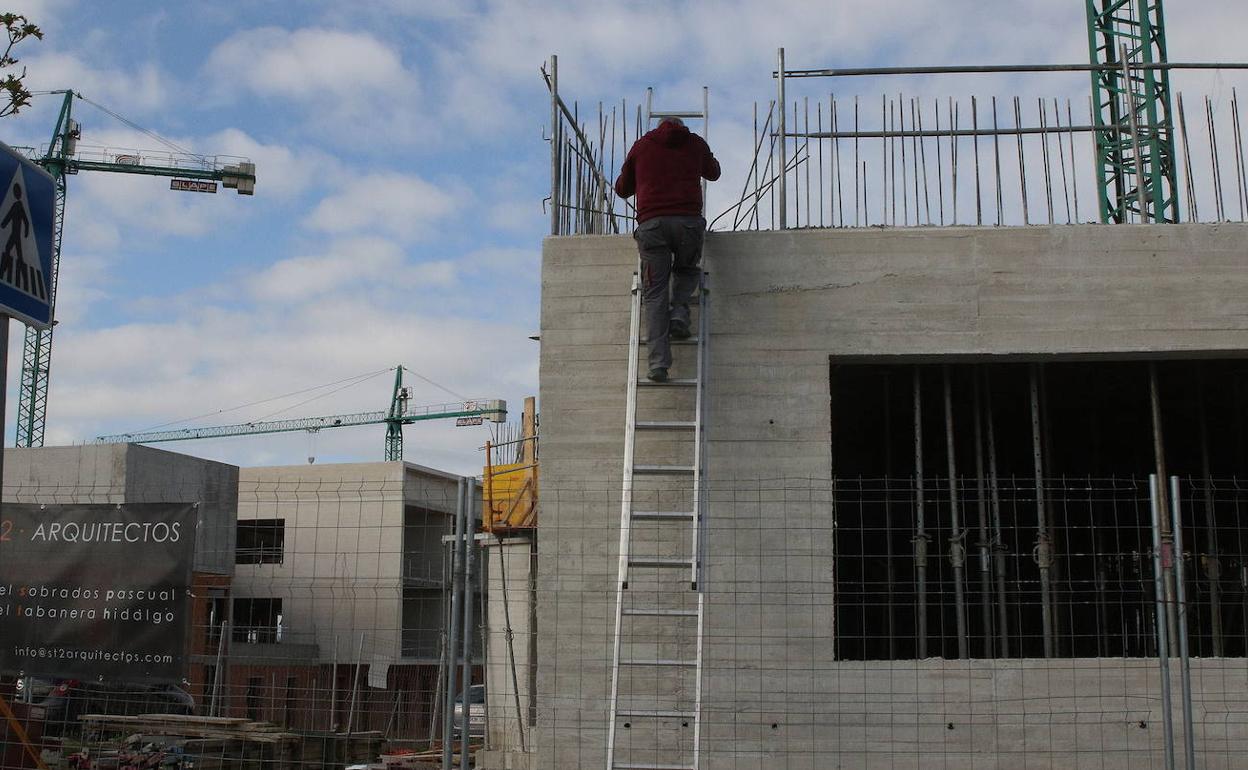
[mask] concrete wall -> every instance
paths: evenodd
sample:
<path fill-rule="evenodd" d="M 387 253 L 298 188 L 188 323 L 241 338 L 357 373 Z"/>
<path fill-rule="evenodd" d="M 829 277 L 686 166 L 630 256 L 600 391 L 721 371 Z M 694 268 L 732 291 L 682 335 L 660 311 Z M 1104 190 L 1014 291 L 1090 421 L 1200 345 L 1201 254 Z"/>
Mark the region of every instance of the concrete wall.
<path fill-rule="evenodd" d="M 79 446 L 6 449 L 4 455 L 4 499 L 16 502 L 51 503 L 196 502 L 200 504 L 193 570 L 223 575 L 233 574 L 234 544 L 237 509 L 238 470 L 235 466 L 130 443 Z"/>
<path fill-rule="evenodd" d="M 1069 767 L 1073 750 L 1098 745 L 1087 766 L 1126 766 L 1133 760 L 1155 761 L 1156 728 L 1145 739 L 1120 726 L 1140 709 L 1147 724 L 1157 726 L 1156 674 L 1133 661 L 890 664 L 877 668 L 833 659 L 832 532 L 828 357 L 908 357 L 920 359 L 1243 355 L 1248 343 L 1248 226 L 1192 226 L 872 229 L 711 234 L 705 263 L 711 274 L 711 367 L 708 389 L 708 514 L 703 755 L 709 768 L 909 766 L 960 767 L 1015 766 L 1024 750 L 1030 767 Z M 623 442 L 629 284 L 637 253 L 630 237 L 549 238 L 544 244 L 541 373 L 543 497 L 539 567 L 539 767 L 601 767 L 605 754 Z M 1078 716 L 1091 700 L 1053 716 L 1051 693 L 1018 686 L 1014 672 L 1030 669 L 1044 673 L 1078 671 L 1078 684 L 1123 697 L 1098 723 Z M 1233 766 L 1245 735 L 1225 725 L 1248 703 L 1212 694 L 1235 677 L 1212 663 L 1201 729 L 1232 732 L 1202 766 Z M 628 733 L 636 762 L 673 761 L 661 748 L 684 741 L 686 727 L 666 723 L 654 733 Z M 689 417 L 672 390 L 646 389 L 639 407 L 653 419 Z M 689 451 L 677 441 L 646 439 L 638 443 L 638 461 L 663 462 Z M 1026 719 L 1005 730 L 1019 706 L 1026 715 L 1042 714 L 1044 737 L 1027 741 Z M 688 351 L 677 356 L 673 376 L 691 376 Z M 689 688 L 674 676 L 665 686 L 674 703 Z M 958 724 L 996 725 L 967 739 Z M 644 493 L 670 503 L 677 493 L 656 489 Z"/>
<path fill-rule="evenodd" d="M 322 661 L 333 659 L 336 644 L 338 661 L 353 662 L 364 634 L 363 661 L 401 661 L 404 624 L 403 574 L 419 575 L 422 584 L 438 585 L 443 571 L 443 551 L 437 538 L 426 532 L 431 526 L 448 532 L 456 502 L 456 476 L 409 464 L 381 462 L 245 468 L 239 476 L 239 519 L 280 519 L 285 521 L 284 555 L 281 564 L 237 565 L 233 597 L 282 598 L 284 638 L 293 643 L 318 645 Z M 439 608 L 430 611 L 439 621 L 422 630 L 436 639 L 441 624 Z M 424 523 L 404 526 L 414 516 Z M 440 607 L 440 594 L 428 599 Z M 246 649 L 238 647 L 234 654 L 245 657 Z"/>

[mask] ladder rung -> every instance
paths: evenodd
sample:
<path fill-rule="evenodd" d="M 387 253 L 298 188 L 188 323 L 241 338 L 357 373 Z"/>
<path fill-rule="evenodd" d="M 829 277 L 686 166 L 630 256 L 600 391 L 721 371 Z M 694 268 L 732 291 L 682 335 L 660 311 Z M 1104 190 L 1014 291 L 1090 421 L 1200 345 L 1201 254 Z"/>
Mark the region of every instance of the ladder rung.
<path fill-rule="evenodd" d="M 634 520 L 667 521 L 691 521 L 696 517 L 692 512 L 678 511 L 633 511 L 631 517 Z"/>
<path fill-rule="evenodd" d="M 695 667 L 698 661 L 692 660 L 666 659 L 635 659 L 633 660 L 620 660 L 620 665 L 658 667 Z"/>
<path fill-rule="evenodd" d="M 693 765 L 681 764 L 662 764 L 640 763 L 616 763 L 612 765 L 613 770 L 694 770 Z"/>
<path fill-rule="evenodd" d="M 696 421 L 639 421 L 635 423 L 636 430 L 691 430 L 696 428 Z"/>
<path fill-rule="evenodd" d="M 622 610 L 622 614 L 626 616 L 655 617 L 697 617 L 697 610 L 666 609 L 652 608 L 626 608 Z"/>
<path fill-rule="evenodd" d="M 666 465 L 635 465 L 633 469 L 634 474 L 651 475 L 688 475 L 694 473 L 694 466 Z"/>
<path fill-rule="evenodd" d="M 696 716 L 694 712 L 688 711 L 662 710 L 635 710 L 622 710 L 617 713 L 617 717 L 628 718 L 649 718 L 662 719 L 666 718 L 685 719 L 692 719 Z"/>
<path fill-rule="evenodd" d="M 646 378 L 640 378 L 637 383 L 639 386 L 648 387 L 689 387 L 696 386 L 698 382 L 696 378 L 674 378 L 661 382 L 656 382 Z"/>
<path fill-rule="evenodd" d="M 691 335 L 690 337 L 679 339 L 670 339 L 670 345 L 697 345 L 700 339 L 698 335 Z M 639 340 L 638 344 L 643 347 L 647 345 L 648 341 L 644 340 Z"/>
<path fill-rule="evenodd" d="M 628 561 L 628 567 L 649 568 L 693 568 L 693 563 L 691 559 L 671 558 L 652 557 L 650 558 L 630 558 Z"/>

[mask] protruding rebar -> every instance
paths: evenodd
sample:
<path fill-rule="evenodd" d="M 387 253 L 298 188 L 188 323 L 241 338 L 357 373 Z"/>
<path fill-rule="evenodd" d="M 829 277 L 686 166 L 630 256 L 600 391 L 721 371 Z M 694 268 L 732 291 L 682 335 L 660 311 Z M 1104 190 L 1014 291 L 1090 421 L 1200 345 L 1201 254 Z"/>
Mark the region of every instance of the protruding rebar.
<path fill-rule="evenodd" d="M 779 215 L 779 229 L 786 229 L 787 225 L 786 177 L 787 173 L 786 125 L 785 118 L 786 105 L 785 84 L 785 53 L 784 48 L 778 48 L 777 105 L 778 113 L 779 157 L 779 180 L 777 192 Z"/>
<path fill-rule="evenodd" d="M 1017 147 L 1021 198 L 1023 213 L 1023 221 L 1024 225 L 1030 224 L 1026 178 L 1026 165 L 1022 132 L 1017 135 Z M 1015 97 L 1013 102 L 1016 129 L 1021 129 L 1021 109 L 1019 98 Z"/>
<path fill-rule="evenodd" d="M 1191 154 L 1188 136 L 1184 105 L 1183 94 L 1179 92 L 1177 99 L 1180 133 L 1183 151 L 1184 173 L 1184 180 L 1186 195 L 1186 203 L 1189 221 L 1194 222 L 1198 221 L 1198 209 L 1193 179 Z"/>
<path fill-rule="evenodd" d="M 972 128 L 974 132 L 973 143 L 976 214 L 976 226 L 983 226 L 979 144 L 978 110 L 976 96 L 971 96 L 972 112 Z"/>
<path fill-rule="evenodd" d="M 997 225 L 1002 226 L 1004 222 L 1003 215 L 1003 190 L 1000 147 L 1000 138 L 997 109 L 997 101 L 994 95 L 992 103 L 994 158 L 995 182 Z"/>

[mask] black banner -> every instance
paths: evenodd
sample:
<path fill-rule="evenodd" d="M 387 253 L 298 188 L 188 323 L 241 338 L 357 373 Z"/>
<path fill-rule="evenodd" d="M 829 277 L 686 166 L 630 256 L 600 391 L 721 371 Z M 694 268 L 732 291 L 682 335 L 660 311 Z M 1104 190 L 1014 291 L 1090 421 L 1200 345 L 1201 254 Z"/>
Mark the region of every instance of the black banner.
<path fill-rule="evenodd" d="M 197 516 L 194 504 L 46 505 L 4 503 L 0 511 L 0 670 L 55 677 L 175 683 L 185 675 L 190 586 Z"/>

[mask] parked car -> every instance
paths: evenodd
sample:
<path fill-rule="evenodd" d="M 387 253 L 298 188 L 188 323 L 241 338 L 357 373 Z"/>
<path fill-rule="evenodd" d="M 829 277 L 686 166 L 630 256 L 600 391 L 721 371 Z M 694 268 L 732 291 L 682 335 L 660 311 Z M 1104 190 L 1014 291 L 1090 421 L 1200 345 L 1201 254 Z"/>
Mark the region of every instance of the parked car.
<path fill-rule="evenodd" d="M 469 689 L 468 730 L 469 737 L 484 737 L 486 728 L 485 708 L 485 685 L 472 685 Z M 456 736 L 462 736 L 464 708 L 461 694 L 454 699 L 453 714 L 453 731 Z"/>
<path fill-rule="evenodd" d="M 56 685 L 56 680 L 22 675 L 17 677 L 15 684 L 16 701 L 24 703 L 33 704 L 44 699 Z"/>
<path fill-rule="evenodd" d="M 26 689 L 32 696 L 28 702 L 45 710 L 47 728 L 45 732 L 62 734 L 75 729 L 81 715 L 90 713 L 128 716 L 153 713 L 189 715 L 194 712 L 194 699 L 181 688 L 168 684 L 151 684 L 127 682 L 88 682 L 72 679 L 50 680 L 27 677 Z"/>

